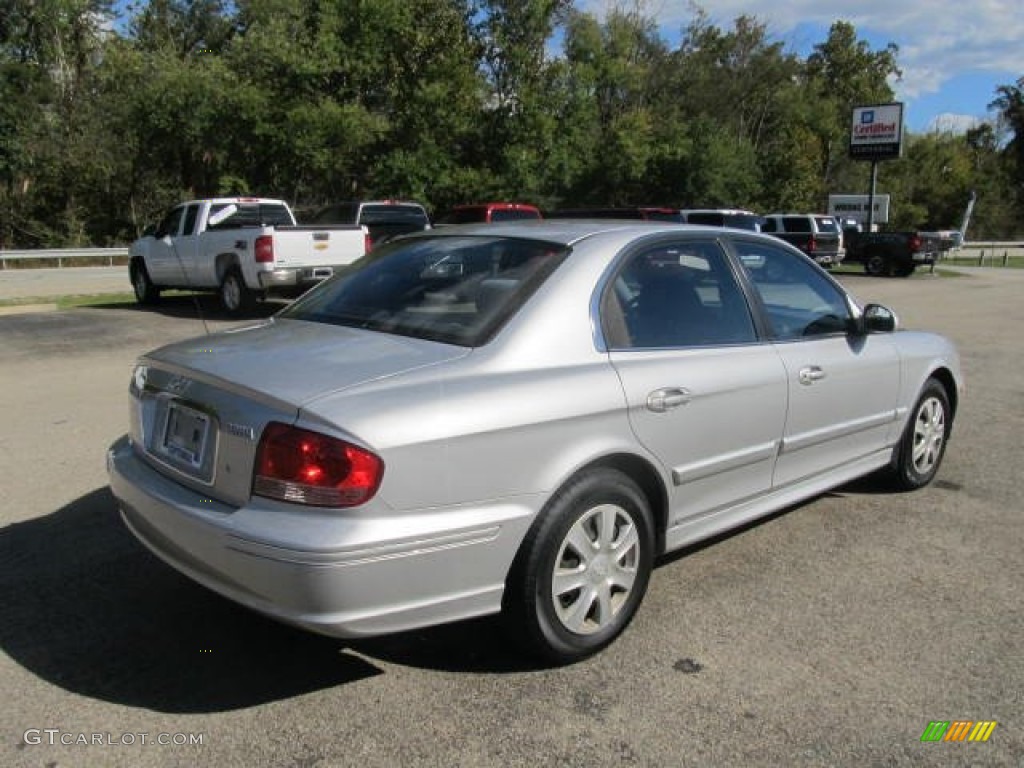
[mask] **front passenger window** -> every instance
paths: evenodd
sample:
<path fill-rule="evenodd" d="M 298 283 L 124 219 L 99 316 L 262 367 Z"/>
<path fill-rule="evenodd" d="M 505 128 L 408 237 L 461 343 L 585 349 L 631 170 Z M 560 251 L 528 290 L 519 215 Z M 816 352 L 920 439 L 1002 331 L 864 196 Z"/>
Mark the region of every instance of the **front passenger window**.
<path fill-rule="evenodd" d="M 851 311 L 844 294 L 801 255 L 766 243 L 737 240 L 734 244 L 741 262 L 759 292 L 770 322 L 773 338 L 777 340 L 793 340 L 835 334 L 846 333 L 850 327 Z"/>

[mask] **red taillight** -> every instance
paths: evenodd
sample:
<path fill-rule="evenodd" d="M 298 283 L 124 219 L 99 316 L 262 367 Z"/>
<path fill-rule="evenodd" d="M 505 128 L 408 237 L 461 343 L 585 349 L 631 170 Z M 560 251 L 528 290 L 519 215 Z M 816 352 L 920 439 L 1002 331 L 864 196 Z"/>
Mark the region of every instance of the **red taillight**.
<path fill-rule="evenodd" d="M 370 253 L 373 245 L 371 237 L 368 231 L 364 235 L 364 254 Z"/>
<path fill-rule="evenodd" d="M 812 254 L 816 251 L 817 245 L 815 238 L 811 237 L 808 242 L 807 248 L 807 252 Z"/>
<path fill-rule="evenodd" d="M 255 261 L 258 263 L 269 263 L 274 261 L 274 256 L 273 239 L 271 235 L 262 235 L 256 238 L 254 249 L 255 249 Z"/>
<path fill-rule="evenodd" d="M 263 431 L 257 450 L 253 489 L 254 494 L 284 501 L 314 506 L 347 507 L 359 505 L 369 500 L 377 492 L 383 473 L 383 462 L 376 455 L 345 441 L 315 432 L 272 421 Z"/>
<path fill-rule="evenodd" d="M 922 242 L 921 238 L 917 235 L 913 235 L 910 239 L 910 249 L 913 254 L 920 251 L 922 246 Z"/>

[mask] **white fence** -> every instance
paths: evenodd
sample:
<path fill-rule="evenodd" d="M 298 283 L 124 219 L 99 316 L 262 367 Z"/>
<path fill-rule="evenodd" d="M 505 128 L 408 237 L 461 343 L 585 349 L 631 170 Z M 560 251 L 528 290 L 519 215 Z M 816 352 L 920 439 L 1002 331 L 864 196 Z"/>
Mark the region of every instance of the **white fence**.
<path fill-rule="evenodd" d="M 1024 241 L 1003 241 L 985 242 L 975 241 L 966 243 L 962 248 L 948 252 L 947 257 L 952 259 L 973 261 L 980 266 L 1006 266 L 1010 260 L 1019 259 L 1024 259 Z"/>

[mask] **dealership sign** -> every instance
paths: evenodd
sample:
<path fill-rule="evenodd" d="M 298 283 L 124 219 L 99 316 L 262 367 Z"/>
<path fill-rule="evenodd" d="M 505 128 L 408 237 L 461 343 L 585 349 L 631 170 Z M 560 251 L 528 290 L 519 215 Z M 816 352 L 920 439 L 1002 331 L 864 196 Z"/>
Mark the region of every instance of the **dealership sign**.
<path fill-rule="evenodd" d="M 855 107 L 853 111 L 849 151 L 850 157 L 857 160 L 882 160 L 900 157 L 903 128 L 903 103 L 890 103 L 880 105 Z"/>
<path fill-rule="evenodd" d="M 845 194 L 834 194 L 828 196 L 828 214 L 841 219 L 853 219 L 864 225 L 868 220 L 869 195 Z M 874 210 L 873 223 L 887 223 L 889 219 L 889 208 L 890 198 L 889 194 L 875 194 L 872 201 Z"/>

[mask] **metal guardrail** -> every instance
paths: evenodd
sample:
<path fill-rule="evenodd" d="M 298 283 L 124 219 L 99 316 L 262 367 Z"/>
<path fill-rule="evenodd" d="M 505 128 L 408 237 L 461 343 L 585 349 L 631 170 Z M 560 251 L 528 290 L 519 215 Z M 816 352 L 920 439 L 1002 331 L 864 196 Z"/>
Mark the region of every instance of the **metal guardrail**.
<path fill-rule="evenodd" d="M 53 249 L 9 250 L 0 250 L 0 268 L 8 269 L 7 261 L 29 261 L 56 260 L 59 267 L 63 267 L 65 261 L 69 261 L 86 258 L 99 258 L 107 260 L 108 265 L 112 265 L 115 258 L 127 257 L 129 249 L 125 247 L 115 248 L 87 248 Z"/>

